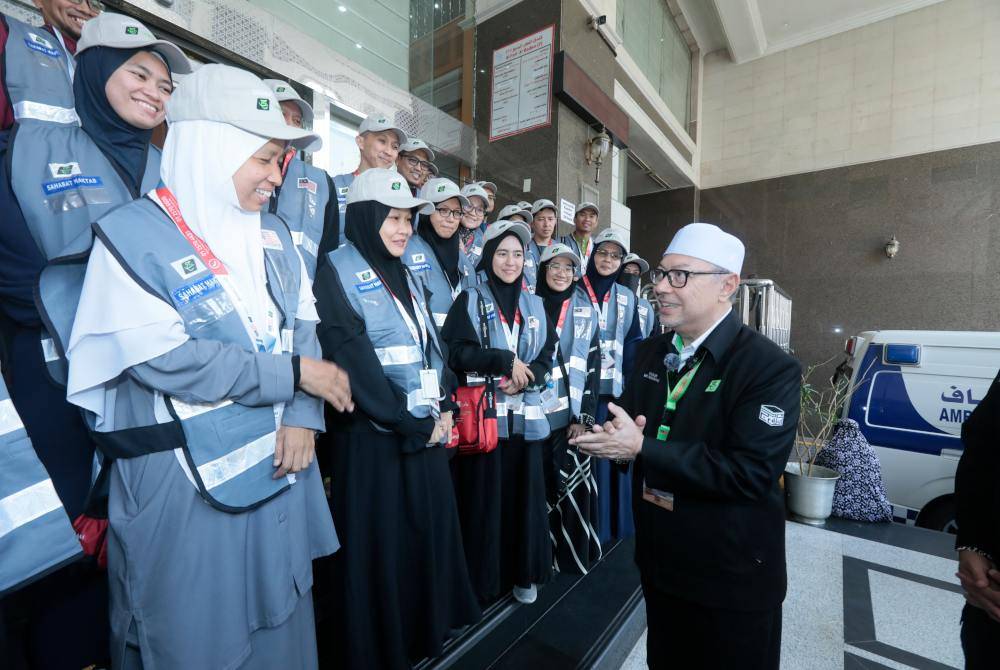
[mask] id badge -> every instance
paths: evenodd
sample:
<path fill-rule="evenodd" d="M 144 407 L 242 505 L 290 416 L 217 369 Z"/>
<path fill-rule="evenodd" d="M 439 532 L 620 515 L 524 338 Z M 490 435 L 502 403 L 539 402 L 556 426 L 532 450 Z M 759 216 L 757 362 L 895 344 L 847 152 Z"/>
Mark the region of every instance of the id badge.
<path fill-rule="evenodd" d="M 426 400 L 432 400 L 438 399 L 440 395 L 440 388 L 438 378 L 438 373 L 436 369 L 422 369 L 420 373 L 421 392 Z"/>
<path fill-rule="evenodd" d="M 559 398 L 558 393 L 555 387 L 548 387 L 540 393 L 540 397 L 543 410 L 547 413 L 556 409 L 559 404 Z"/>
<path fill-rule="evenodd" d="M 602 342 L 601 349 L 601 367 L 605 369 L 614 368 L 614 358 L 610 350 L 611 346 L 605 346 Z"/>
<path fill-rule="evenodd" d="M 519 393 L 516 395 L 508 396 L 507 409 L 515 413 L 520 413 L 524 404 L 524 400 L 523 393 Z"/>

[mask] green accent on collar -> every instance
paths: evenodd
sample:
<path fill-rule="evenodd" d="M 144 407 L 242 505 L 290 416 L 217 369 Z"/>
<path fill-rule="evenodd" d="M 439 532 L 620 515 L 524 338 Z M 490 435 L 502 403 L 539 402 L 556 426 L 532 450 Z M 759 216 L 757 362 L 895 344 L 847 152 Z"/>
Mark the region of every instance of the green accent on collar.
<path fill-rule="evenodd" d="M 679 355 L 683 351 L 683 341 L 679 334 L 675 333 L 674 338 L 673 336 L 672 344 Z"/>
<path fill-rule="evenodd" d="M 714 392 L 718 389 L 721 384 L 722 379 L 716 379 L 712 380 L 705 390 L 706 393 L 710 393 Z"/>

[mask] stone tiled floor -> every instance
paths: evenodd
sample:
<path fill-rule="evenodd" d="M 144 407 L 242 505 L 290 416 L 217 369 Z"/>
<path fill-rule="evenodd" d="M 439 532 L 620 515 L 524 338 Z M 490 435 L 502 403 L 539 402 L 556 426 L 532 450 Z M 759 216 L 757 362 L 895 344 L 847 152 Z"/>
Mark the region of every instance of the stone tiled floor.
<path fill-rule="evenodd" d="M 954 575 L 958 563 L 951 558 L 791 522 L 787 524 L 788 593 L 783 609 L 782 668 L 786 670 L 861 670 L 914 668 L 926 670 L 963 667 L 963 658 L 959 641 L 959 617 L 964 602 Z M 622 670 L 645 669 L 645 633 L 623 665 Z"/>

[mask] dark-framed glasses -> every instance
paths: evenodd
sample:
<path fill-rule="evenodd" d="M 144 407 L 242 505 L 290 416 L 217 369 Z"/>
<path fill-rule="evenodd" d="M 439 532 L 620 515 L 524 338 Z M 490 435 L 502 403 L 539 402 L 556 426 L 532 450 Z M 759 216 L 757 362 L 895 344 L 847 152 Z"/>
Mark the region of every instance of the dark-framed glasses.
<path fill-rule="evenodd" d="M 413 170 L 418 168 L 426 172 L 430 172 L 432 168 L 431 163 L 422 160 L 414 156 L 407 155 L 403 157 L 406 162 Z"/>
<path fill-rule="evenodd" d="M 727 275 L 732 273 L 724 271 L 692 271 L 680 269 L 668 269 L 657 267 L 649 272 L 650 280 L 655 284 L 666 278 L 672 288 L 684 288 L 691 276 L 704 275 Z"/>
<path fill-rule="evenodd" d="M 71 3 L 77 6 L 79 6 L 85 3 L 95 12 L 102 12 L 105 8 L 104 3 L 99 0 L 70 0 Z"/>
<path fill-rule="evenodd" d="M 463 213 L 462 209 L 456 209 L 454 210 L 441 207 L 443 208 L 436 208 L 436 211 L 441 217 L 446 219 L 451 218 L 456 219 L 460 219 Z"/>
<path fill-rule="evenodd" d="M 605 249 L 598 249 L 594 254 L 599 255 L 609 258 L 611 260 L 619 260 L 623 258 L 623 255 L 617 251 Z"/>
<path fill-rule="evenodd" d="M 482 215 L 485 213 L 485 209 L 482 207 L 469 206 L 464 208 L 464 213 L 470 215 Z"/>

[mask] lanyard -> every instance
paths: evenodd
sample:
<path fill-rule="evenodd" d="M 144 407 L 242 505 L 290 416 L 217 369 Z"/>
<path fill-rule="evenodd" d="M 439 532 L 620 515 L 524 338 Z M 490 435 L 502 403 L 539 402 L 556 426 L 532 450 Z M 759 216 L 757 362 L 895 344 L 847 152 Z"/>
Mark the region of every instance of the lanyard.
<path fill-rule="evenodd" d="M 71 85 L 74 78 L 75 72 L 75 62 L 74 55 L 70 51 L 66 44 L 65 39 L 62 35 L 60 30 L 54 26 L 52 28 L 52 32 L 62 47 L 66 60 L 69 78 Z"/>
<path fill-rule="evenodd" d="M 681 377 L 675 385 L 671 387 L 668 373 L 667 384 L 668 390 L 664 405 L 663 415 L 657 431 L 656 439 L 660 441 L 666 441 L 670 431 L 670 425 L 679 402 L 686 393 L 702 362 L 702 356 L 698 356 L 697 359 L 689 359 L 690 369 Z"/>
<path fill-rule="evenodd" d="M 517 356 L 517 346 L 519 338 L 522 320 L 520 309 L 518 307 L 515 312 L 514 325 L 513 329 L 510 328 L 502 312 L 498 309 L 502 327 L 510 350 Z"/>
<path fill-rule="evenodd" d="M 599 307 L 596 295 L 588 276 L 584 275 L 583 280 L 585 287 L 588 292 L 591 302 L 594 308 L 600 315 L 600 324 L 602 331 L 606 329 L 607 325 L 607 311 L 608 305 L 611 295 L 612 290 L 610 287 L 604 297 L 603 304 Z"/>
<path fill-rule="evenodd" d="M 571 300 L 572 299 L 567 299 L 563 301 L 563 302 L 556 326 L 557 335 L 561 336 L 562 330 Z"/>
<path fill-rule="evenodd" d="M 430 340 L 420 306 L 411 292 L 410 299 L 419 323 L 419 327 L 410 317 L 403 304 L 380 275 L 379 276 L 382 285 L 391 296 L 400 315 L 403 319 L 414 341 L 420 347 L 424 369 L 430 368 L 430 357 L 429 352 Z"/>
<path fill-rule="evenodd" d="M 189 242 L 206 266 L 213 274 L 233 301 L 237 312 L 251 341 L 259 352 L 267 351 L 264 340 L 229 276 L 228 270 L 222 262 L 214 254 L 206 242 L 191 230 L 181 214 L 176 198 L 167 186 L 160 186 L 155 191 L 161 207 L 173 222 L 185 239 Z"/>
<path fill-rule="evenodd" d="M 573 235 L 573 239 L 576 241 L 577 245 L 580 249 L 582 258 L 585 258 L 589 256 L 589 252 L 592 240 L 588 237 L 586 240 L 586 245 L 580 243 L 580 239 Z"/>
<path fill-rule="evenodd" d="M 281 173 L 283 179 L 286 175 L 292 159 L 296 156 L 297 151 L 294 147 L 290 147 L 286 152 L 282 162 Z"/>

